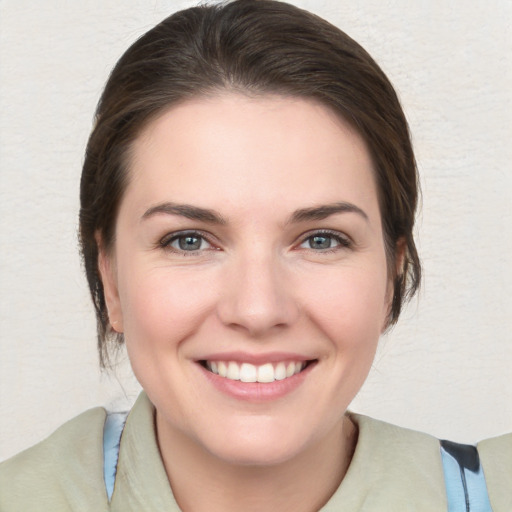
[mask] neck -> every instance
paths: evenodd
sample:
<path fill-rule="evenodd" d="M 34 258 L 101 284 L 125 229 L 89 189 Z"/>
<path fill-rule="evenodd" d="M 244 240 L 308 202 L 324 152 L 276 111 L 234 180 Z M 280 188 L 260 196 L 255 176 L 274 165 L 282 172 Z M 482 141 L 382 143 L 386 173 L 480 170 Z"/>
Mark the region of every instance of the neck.
<path fill-rule="evenodd" d="M 357 429 L 346 416 L 321 439 L 293 458 L 284 462 L 267 466 L 252 466 L 231 464 L 214 456 L 182 433 L 162 427 L 160 418 L 157 413 L 157 435 L 164 464 L 175 498 L 181 509 L 186 512 L 227 512 L 243 510 L 249 512 L 268 510 L 307 512 L 319 510 L 329 499 L 339 486 L 348 468 L 356 443 Z"/>

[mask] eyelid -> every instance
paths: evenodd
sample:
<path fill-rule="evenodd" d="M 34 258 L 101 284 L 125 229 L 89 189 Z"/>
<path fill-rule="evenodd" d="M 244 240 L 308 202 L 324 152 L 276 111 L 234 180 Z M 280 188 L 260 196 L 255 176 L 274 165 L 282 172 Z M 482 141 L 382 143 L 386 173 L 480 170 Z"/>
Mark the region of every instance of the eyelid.
<path fill-rule="evenodd" d="M 187 254 L 203 252 L 207 250 L 219 250 L 218 244 L 213 241 L 213 235 L 200 229 L 186 229 L 168 233 L 162 237 L 160 239 L 157 244 L 160 248 L 181 254 L 187 253 Z M 187 236 L 196 236 L 207 242 L 211 247 L 194 251 L 184 251 L 170 246 L 173 241 L 181 237 L 185 237 Z"/>
<path fill-rule="evenodd" d="M 310 248 L 309 250 L 316 252 L 326 252 L 334 250 L 338 248 L 349 248 L 353 246 L 353 240 L 349 236 L 342 232 L 336 230 L 324 229 L 316 229 L 305 233 L 300 236 L 299 241 L 296 247 L 299 247 L 303 244 L 309 239 L 315 236 L 327 236 L 331 237 L 336 240 L 339 244 L 339 246 L 322 250 L 317 250 Z"/>
<path fill-rule="evenodd" d="M 215 237 L 211 233 L 198 229 L 185 229 L 168 233 L 161 237 L 157 243 L 157 247 L 174 252 L 182 254 L 192 254 L 207 251 L 216 250 L 220 250 L 219 243 L 214 241 Z M 336 230 L 326 229 L 314 229 L 300 235 L 298 242 L 294 245 L 297 249 L 310 238 L 316 236 L 327 236 L 336 240 L 340 245 L 322 250 L 308 249 L 314 252 L 326 252 L 342 248 L 349 248 L 353 246 L 353 241 L 349 236 L 342 232 Z M 173 247 L 169 244 L 177 239 L 186 236 L 196 236 L 201 238 L 211 246 L 206 249 L 200 249 L 193 251 L 184 251 Z"/>

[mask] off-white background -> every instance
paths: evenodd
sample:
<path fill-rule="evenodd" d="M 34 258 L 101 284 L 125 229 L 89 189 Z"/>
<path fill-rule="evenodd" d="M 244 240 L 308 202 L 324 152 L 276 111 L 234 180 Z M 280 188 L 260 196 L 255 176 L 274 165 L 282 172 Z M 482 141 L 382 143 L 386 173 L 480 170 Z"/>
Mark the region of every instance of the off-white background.
<path fill-rule="evenodd" d="M 512 111 L 512 3 L 508 0 L 422 0 L 294 0 L 335 23 L 366 47 L 388 74 L 399 91 L 412 128 L 425 197 L 417 231 L 426 277 L 421 296 L 405 313 L 398 327 L 383 340 L 373 371 L 352 409 L 403 425 L 467 443 L 512 429 L 512 205 Z M 0 0 L 0 344 L 0 459 L 41 440 L 65 420 L 95 405 L 121 406 L 135 397 L 138 389 L 125 364 L 114 374 L 100 374 L 95 347 L 95 323 L 77 252 L 78 185 L 83 152 L 92 121 L 94 107 L 111 67 L 131 42 L 164 16 L 196 2 L 184 0 L 97 0 L 65 1 Z"/>

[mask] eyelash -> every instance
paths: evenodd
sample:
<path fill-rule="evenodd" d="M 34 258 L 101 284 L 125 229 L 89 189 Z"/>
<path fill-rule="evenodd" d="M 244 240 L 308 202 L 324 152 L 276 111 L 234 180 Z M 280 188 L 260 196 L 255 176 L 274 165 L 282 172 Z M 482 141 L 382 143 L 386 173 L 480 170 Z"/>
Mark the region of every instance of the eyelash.
<path fill-rule="evenodd" d="M 352 241 L 346 236 L 341 234 L 340 232 L 328 230 L 319 230 L 307 234 L 303 237 L 301 243 L 300 241 L 299 247 L 311 240 L 315 237 L 323 237 L 332 239 L 339 245 L 318 250 L 311 247 L 305 249 L 315 252 L 326 253 L 331 253 L 341 249 L 350 249 L 353 245 Z"/>
<path fill-rule="evenodd" d="M 211 240 L 209 235 L 203 232 L 191 230 L 172 233 L 165 236 L 159 241 L 158 246 L 166 250 L 185 256 L 190 256 L 195 255 L 206 250 L 219 250 Z M 353 245 L 352 241 L 346 236 L 336 231 L 326 230 L 321 230 L 308 233 L 303 236 L 300 243 L 296 247 L 301 248 L 302 246 L 316 237 L 323 237 L 333 240 L 338 244 L 333 247 L 315 249 L 312 247 L 303 247 L 304 249 L 318 253 L 332 253 L 342 249 L 350 249 Z M 172 243 L 188 237 L 198 239 L 201 245 L 206 242 L 210 247 L 203 249 L 200 246 L 198 249 L 186 250 L 177 247 L 173 247 Z"/>
<path fill-rule="evenodd" d="M 192 231 L 187 231 L 175 232 L 167 235 L 160 240 L 158 244 L 160 248 L 185 256 L 191 256 L 199 253 L 205 250 L 218 250 L 210 240 L 208 235 L 200 231 L 190 230 Z M 172 243 L 182 238 L 187 238 L 187 237 L 199 239 L 201 243 L 206 242 L 210 247 L 206 249 L 185 250 L 176 247 L 172 247 Z"/>

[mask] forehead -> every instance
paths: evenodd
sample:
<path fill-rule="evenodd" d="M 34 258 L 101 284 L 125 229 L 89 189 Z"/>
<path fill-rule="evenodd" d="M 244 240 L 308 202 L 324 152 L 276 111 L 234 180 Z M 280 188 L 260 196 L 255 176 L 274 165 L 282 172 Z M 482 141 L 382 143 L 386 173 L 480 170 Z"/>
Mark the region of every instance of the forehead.
<path fill-rule="evenodd" d="M 244 209 L 249 198 L 253 205 L 268 206 L 272 200 L 284 208 L 305 207 L 316 204 L 346 200 L 375 203 L 376 193 L 372 162 L 364 141 L 352 128 L 330 109 L 315 101 L 300 98 L 276 96 L 249 97 L 240 94 L 224 93 L 219 95 L 193 99 L 172 107 L 149 124 L 135 141 L 132 149 L 127 196 L 137 196 L 140 201 L 153 202 L 169 200 L 184 202 L 201 202 L 203 206 L 218 208 L 220 202 Z"/>

